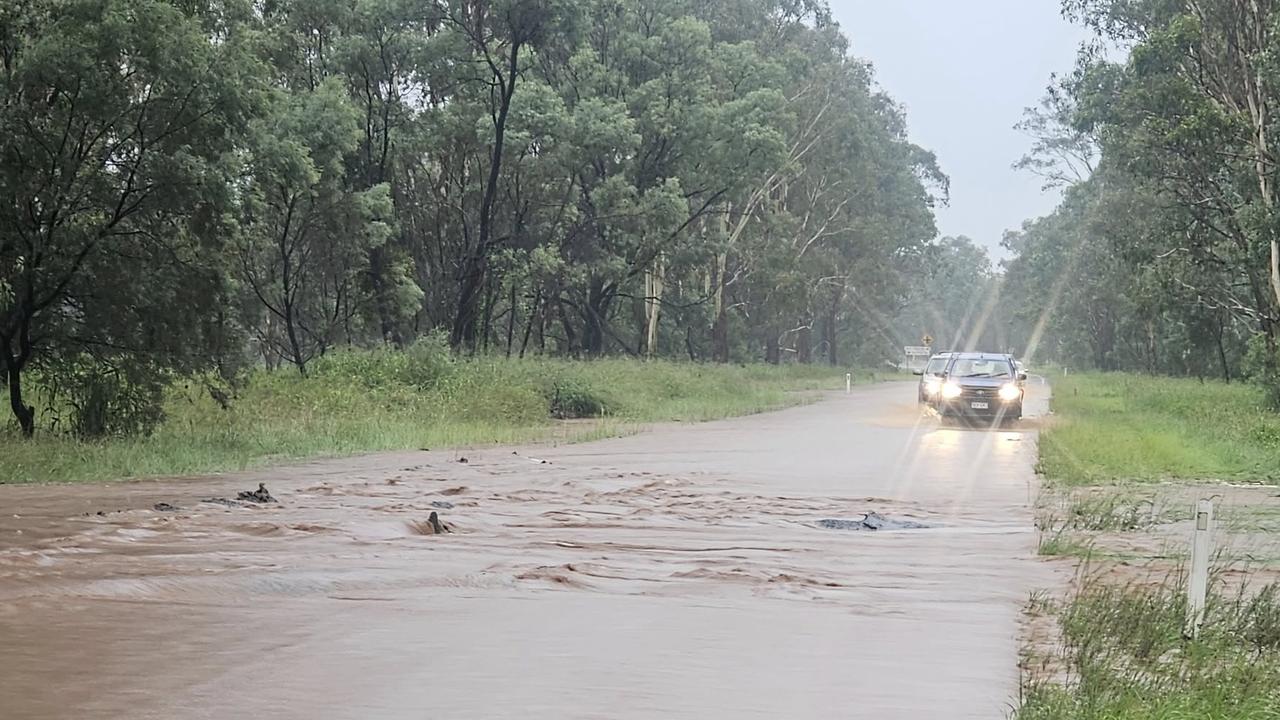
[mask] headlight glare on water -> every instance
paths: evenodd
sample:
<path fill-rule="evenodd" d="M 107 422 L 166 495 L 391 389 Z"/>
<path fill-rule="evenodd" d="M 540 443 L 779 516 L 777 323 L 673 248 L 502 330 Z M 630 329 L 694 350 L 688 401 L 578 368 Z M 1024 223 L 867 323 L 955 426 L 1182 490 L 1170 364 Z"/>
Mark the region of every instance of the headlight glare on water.
<path fill-rule="evenodd" d="M 1021 390 L 1017 385 L 1010 383 L 1002 386 L 999 390 L 999 397 L 1003 400 L 1009 402 L 1016 400 L 1021 396 Z"/>
<path fill-rule="evenodd" d="M 960 386 L 953 382 L 946 382 L 941 387 L 941 393 L 944 398 L 949 399 L 953 399 L 958 397 L 962 394 L 962 390 Z"/>

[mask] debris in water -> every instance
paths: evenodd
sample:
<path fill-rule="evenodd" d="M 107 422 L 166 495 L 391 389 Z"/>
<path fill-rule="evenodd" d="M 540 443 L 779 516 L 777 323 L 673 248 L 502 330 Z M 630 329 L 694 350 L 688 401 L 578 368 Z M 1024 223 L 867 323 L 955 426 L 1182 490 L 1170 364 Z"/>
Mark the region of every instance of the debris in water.
<path fill-rule="evenodd" d="M 874 512 L 869 512 L 860 519 L 856 520 L 836 519 L 823 519 L 818 521 L 818 526 L 825 529 L 854 531 L 869 530 L 890 530 L 923 529 L 930 527 L 926 524 L 908 520 L 891 519 Z"/>
<path fill-rule="evenodd" d="M 455 507 L 453 503 L 446 501 L 433 501 L 429 504 L 433 507 L 441 509 L 451 509 Z"/>
<path fill-rule="evenodd" d="M 465 457 L 461 457 L 456 461 L 459 463 L 466 464 L 470 461 Z"/>
<path fill-rule="evenodd" d="M 165 502 L 157 502 L 153 507 L 154 510 L 160 512 L 169 512 L 178 511 L 180 508 L 169 503 Z"/>
<path fill-rule="evenodd" d="M 425 522 L 421 521 L 412 521 L 408 523 L 410 528 L 414 533 L 422 535 L 436 535 L 440 534 L 451 533 L 452 529 L 440 520 L 438 514 L 433 511 Z"/>
<path fill-rule="evenodd" d="M 428 517 L 428 521 L 433 528 L 436 534 L 442 534 L 445 532 L 449 532 L 449 530 L 440 520 L 437 512 L 433 511 Z"/>
<path fill-rule="evenodd" d="M 264 483 L 259 483 L 258 489 L 254 491 L 243 491 L 239 492 L 237 497 L 240 500 L 258 503 L 272 503 L 277 501 L 270 494 L 266 488 Z"/>

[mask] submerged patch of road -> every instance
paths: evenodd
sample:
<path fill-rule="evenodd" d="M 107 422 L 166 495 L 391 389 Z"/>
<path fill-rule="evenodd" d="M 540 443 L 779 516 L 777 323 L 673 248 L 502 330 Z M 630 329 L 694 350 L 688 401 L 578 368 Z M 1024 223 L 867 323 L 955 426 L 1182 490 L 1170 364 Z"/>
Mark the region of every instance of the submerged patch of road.
<path fill-rule="evenodd" d="M 927 529 L 935 526 L 917 521 L 899 519 L 886 517 L 876 512 L 868 512 L 862 518 L 854 520 L 846 519 L 822 519 L 817 522 L 818 527 L 829 530 L 850 531 L 908 530 L 915 529 Z"/>

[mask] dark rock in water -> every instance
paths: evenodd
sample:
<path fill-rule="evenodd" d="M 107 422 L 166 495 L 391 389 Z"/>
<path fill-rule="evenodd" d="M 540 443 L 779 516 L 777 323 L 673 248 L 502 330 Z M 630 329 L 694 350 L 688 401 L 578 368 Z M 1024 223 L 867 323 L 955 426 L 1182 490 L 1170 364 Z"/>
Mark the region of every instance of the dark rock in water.
<path fill-rule="evenodd" d="M 154 511 L 165 512 L 172 512 L 181 509 L 171 504 L 164 502 L 158 502 L 153 507 Z"/>
<path fill-rule="evenodd" d="M 451 532 L 451 530 L 441 522 L 437 513 L 433 511 L 430 514 L 428 518 L 428 522 L 431 526 L 435 534 L 442 534 L 447 532 Z"/>
<path fill-rule="evenodd" d="M 446 501 L 433 501 L 429 504 L 433 507 L 441 509 L 451 509 L 455 507 L 453 503 Z"/>
<path fill-rule="evenodd" d="M 465 457 L 461 457 L 459 458 L 458 458 L 457 462 L 462 464 L 466 464 L 470 461 Z"/>
<path fill-rule="evenodd" d="M 453 532 L 452 528 L 441 520 L 437 512 L 431 512 L 426 521 L 414 520 L 408 522 L 408 526 L 411 532 L 418 535 L 438 535 Z"/>
<path fill-rule="evenodd" d="M 823 519 L 818 521 L 818 527 L 832 530 L 859 531 L 922 529 L 930 527 L 926 524 L 908 520 L 899 520 L 886 517 L 871 511 L 858 520 L 834 519 Z"/>
<path fill-rule="evenodd" d="M 253 491 L 241 491 L 237 496 L 239 500 L 258 503 L 272 503 L 276 501 L 267 490 L 264 483 L 260 483 L 257 490 Z"/>

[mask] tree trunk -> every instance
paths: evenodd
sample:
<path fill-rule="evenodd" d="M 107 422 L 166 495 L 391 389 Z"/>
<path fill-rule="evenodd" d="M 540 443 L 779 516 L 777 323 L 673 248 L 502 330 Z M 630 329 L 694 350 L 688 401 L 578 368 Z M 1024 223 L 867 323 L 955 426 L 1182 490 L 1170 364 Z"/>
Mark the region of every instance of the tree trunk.
<path fill-rule="evenodd" d="M 485 277 L 487 264 L 484 258 L 470 255 L 463 260 L 457 306 L 450 336 L 450 344 L 456 350 L 468 349 L 474 351 L 476 338 L 476 318 L 479 313 L 478 302 Z"/>
<path fill-rule="evenodd" d="M 298 336 L 292 303 L 287 298 L 284 303 L 284 320 L 287 338 L 290 346 L 291 360 L 302 376 L 306 378 L 306 359 Z"/>
<path fill-rule="evenodd" d="M 518 63 L 521 43 L 516 41 L 511 44 L 506 78 L 498 72 L 499 107 L 494 120 L 494 145 L 480 210 L 478 236 L 475 248 L 466 257 L 461 268 L 459 299 L 450 338 L 451 345 L 455 350 L 464 348 L 474 351 L 479 300 L 484 288 L 488 256 L 490 250 L 494 209 L 498 193 L 502 157 L 504 150 L 506 125 L 519 72 Z"/>
<path fill-rule="evenodd" d="M 506 346 L 505 357 L 510 358 L 513 351 L 514 334 L 516 322 L 517 294 L 516 284 L 513 280 L 510 287 L 509 299 L 509 311 L 506 336 Z"/>
<path fill-rule="evenodd" d="M 586 302 L 582 309 L 582 315 L 584 322 L 583 349 L 588 356 L 595 357 L 603 356 L 605 349 L 606 324 L 610 306 L 614 297 L 614 287 L 606 284 L 601 280 L 597 279 L 591 281 Z"/>
<path fill-rule="evenodd" d="M 546 349 L 547 325 L 550 321 L 551 306 L 550 297 L 558 297 L 559 287 L 557 286 L 554 293 L 543 300 L 538 317 L 536 330 L 537 344 L 539 354 L 545 356 Z"/>
<path fill-rule="evenodd" d="M 657 346 L 658 323 L 664 287 L 665 261 L 660 254 L 652 268 L 645 271 L 645 314 L 644 355 L 649 358 L 655 357 Z"/>
<path fill-rule="evenodd" d="M 1156 369 L 1158 365 L 1158 353 L 1156 345 L 1156 323 L 1151 320 L 1147 320 L 1147 373 L 1156 374 Z M 1113 368 L 1107 368 L 1108 371 Z"/>
<path fill-rule="evenodd" d="M 1219 315 L 1217 324 L 1217 331 L 1215 335 L 1215 339 L 1224 380 L 1226 383 L 1230 384 L 1232 379 L 1224 345 L 1225 324 L 1223 318 Z"/>
<path fill-rule="evenodd" d="M 812 330 L 811 326 L 804 326 L 799 329 L 797 333 L 797 361 L 804 364 L 810 364 L 812 361 Z"/>
<path fill-rule="evenodd" d="M 390 343 L 399 348 L 403 347 L 403 338 L 395 324 L 387 300 L 385 287 L 386 265 L 385 256 L 386 252 L 384 247 L 380 246 L 372 249 L 368 252 L 370 265 L 369 270 L 370 283 L 374 298 L 375 308 L 379 322 L 381 338 L 384 343 Z"/>
<path fill-rule="evenodd" d="M 768 330 L 766 339 L 765 358 L 767 363 L 774 365 L 780 364 L 781 356 L 781 348 L 778 334 L 772 330 Z"/>
<path fill-rule="evenodd" d="M 561 352 L 571 355 L 576 355 L 576 334 L 570 321 L 562 301 L 558 305 L 558 313 L 565 335 L 565 347 L 561 348 Z"/>
<path fill-rule="evenodd" d="M 272 315 L 268 313 L 265 319 L 266 327 L 262 341 L 262 352 L 264 363 L 268 370 L 274 371 L 279 369 L 282 359 L 279 349 L 280 345 L 279 331 Z"/>
<path fill-rule="evenodd" d="M 540 287 L 535 294 L 533 303 L 528 316 L 523 334 L 522 341 L 519 353 L 519 358 L 523 359 L 530 341 L 535 319 L 541 317 L 541 307 L 542 291 Z"/>
<path fill-rule="evenodd" d="M 484 353 L 488 353 L 492 334 L 493 313 L 497 303 L 497 297 L 500 291 L 499 283 L 495 283 L 492 279 L 487 284 L 482 315 L 483 319 L 480 342 Z"/>
<path fill-rule="evenodd" d="M 828 361 L 830 366 L 838 366 L 840 361 L 838 355 L 838 337 L 837 328 L 839 307 L 843 298 L 844 288 L 843 283 L 834 290 L 832 297 L 832 301 L 828 308 L 826 320 L 824 324 L 824 340 L 827 345 Z"/>
<path fill-rule="evenodd" d="M 23 366 L 11 356 L 7 346 L 0 348 L 3 352 L 5 363 L 5 372 L 9 393 L 11 409 L 24 437 L 29 438 L 33 437 L 35 427 L 34 423 L 35 415 L 35 408 L 25 404 L 21 383 Z"/>
<path fill-rule="evenodd" d="M 717 255 L 713 274 L 714 298 L 714 316 L 712 330 L 712 361 L 719 363 L 729 363 L 728 316 L 725 298 L 727 259 L 727 254 L 722 252 Z"/>

